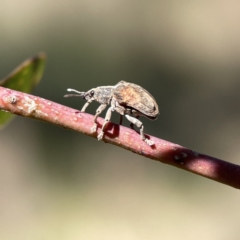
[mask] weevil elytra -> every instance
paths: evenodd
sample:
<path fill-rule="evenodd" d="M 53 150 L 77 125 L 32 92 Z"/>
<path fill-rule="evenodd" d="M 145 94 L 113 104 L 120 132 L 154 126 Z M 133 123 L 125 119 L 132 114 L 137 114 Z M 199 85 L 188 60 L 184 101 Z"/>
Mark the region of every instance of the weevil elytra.
<path fill-rule="evenodd" d="M 76 94 L 68 94 L 63 97 L 70 97 L 74 96 L 81 97 L 87 101 L 81 110 L 83 113 L 92 101 L 96 101 L 101 104 L 96 111 L 94 119 L 94 124 L 91 130 L 93 132 L 97 132 L 97 118 L 106 107 L 110 104 L 110 108 L 108 109 L 106 114 L 104 123 L 102 127 L 101 131 L 98 136 L 98 140 L 102 140 L 107 123 L 110 121 L 111 116 L 114 111 L 118 112 L 120 115 L 120 125 L 122 122 L 122 118 L 123 114 L 131 123 L 130 126 L 136 125 L 140 129 L 140 133 L 141 139 L 149 145 L 153 145 L 154 142 L 146 138 L 144 134 L 144 127 L 142 123 L 138 118 L 141 116 L 144 116 L 152 120 L 156 120 L 159 113 L 159 109 L 157 104 L 155 100 L 151 94 L 146 90 L 140 86 L 135 84 L 124 81 L 120 81 L 114 86 L 102 86 L 93 88 L 86 92 L 80 92 L 76 90 L 72 89 L 67 89 L 68 92 L 73 92 Z"/>

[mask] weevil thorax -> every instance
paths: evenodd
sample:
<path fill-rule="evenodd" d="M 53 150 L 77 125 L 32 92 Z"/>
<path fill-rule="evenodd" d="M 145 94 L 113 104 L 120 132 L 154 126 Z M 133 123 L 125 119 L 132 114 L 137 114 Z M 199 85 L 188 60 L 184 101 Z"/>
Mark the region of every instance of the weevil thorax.
<path fill-rule="evenodd" d="M 112 86 L 103 86 L 99 87 L 91 89 L 84 94 L 84 97 L 86 100 L 93 99 L 101 104 L 109 104 L 111 100 L 113 88 Z"/>

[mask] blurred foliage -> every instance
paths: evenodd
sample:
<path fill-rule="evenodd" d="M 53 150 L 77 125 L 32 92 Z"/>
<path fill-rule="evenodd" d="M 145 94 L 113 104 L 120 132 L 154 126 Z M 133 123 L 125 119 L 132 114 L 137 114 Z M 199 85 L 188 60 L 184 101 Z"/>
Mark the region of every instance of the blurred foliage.
<path fill-rule="evenodd" d="M 26 60 L 20 65 L 8 76 L 4 79 L 0 81 L 0 86 L 11 89 L 16 90 L 21 92 L 30 93 L 34 87 L 38 84 L 42 77 L 44 71 L 46 59 L 46 57 L 45 53 L 39 53 L 38 55 L 32 58 Z M 1 128 L 12 119 L 15 115 L 7 112 L 0 111 L 0 128 Z"/>

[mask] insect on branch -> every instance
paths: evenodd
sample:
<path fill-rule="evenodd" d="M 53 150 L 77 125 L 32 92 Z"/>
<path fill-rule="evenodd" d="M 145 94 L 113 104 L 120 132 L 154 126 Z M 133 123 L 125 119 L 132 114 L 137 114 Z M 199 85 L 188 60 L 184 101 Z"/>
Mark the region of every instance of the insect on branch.
<path fill-rule="evenodd" d="M 150 146 L 140 139 L 139 135 L 133 130 L 117 124 L 109 123 L 105 130 L 104 141 L 126 149 L 145 157 L 168 164 L 205 177 L 230 186 L 240 189 L 240 166 L 207 155 L 201 154 L 176 144 L 151 136 L 149 136 L 152 141 L 154 141 L 154 145 Z M 93 121 L 95 117 L 89 114 L 85 113 L 79 111 L 39 97 L 24 93 L 1 87 L 0 88 L 0 110 L 11 112 L 11 113 L 44 121 L 83 133 L 89 136 L 96 138 L 100 131 L 98 128 L 96 134 L 91 131 Z M 105 120 L 101 118 L 98 118 L 97 123 L 102 126 Z"/>
<path fill-rule="evenodd" d="M 142 123 L 138 118 L 141 116 L 144 116 L 152 120 L 156 120 L 159 113 L 159 111 L 157 103 L 151 94 L 146 90 L 140 86 L 135 84 L 126 82 L 122 80 L 114 86 L 104 86 L 93 88 L 86 92 L 80 92 L 74 89 L 67 89 L 67 91 L 76 93 L 74 94 L 68 94 L 64 97 L 80 96 L 87 101 L 81 110 L 81 112 L 85 112 L 86 109 L 92 101 L 96 101 L 100 103 L 100 105 L 96 112 L 94 119 L 94 124 L 91 130 L 94 134 L 97 130 L 97 118 L 108 105 L 110 105 L 110 107 L 107 111 L 104 122 L 101 129 L 100 133 L 98 135 L 98 140 L 102 140 L 105 133 L 105 129 L 111 118 L 112 112 L 116 111 L 121 116 L 120 125 L 122 121 L 122 116 L 125 116 L 131 123 L 132 129 L 134 125 L 140 128 L 140 133 L 141 139 L 151 146 L 155 143 L 151 140 L 147 139 L 144 133 L 144 127 Z"/>

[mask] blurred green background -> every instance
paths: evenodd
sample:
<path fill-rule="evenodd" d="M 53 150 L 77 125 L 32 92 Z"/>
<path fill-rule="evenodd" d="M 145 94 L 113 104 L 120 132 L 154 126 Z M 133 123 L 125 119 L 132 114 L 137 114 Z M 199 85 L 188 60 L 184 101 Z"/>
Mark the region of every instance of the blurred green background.
<path fill-rule="evenodd" d="M 240 23 L 240 1 L 177 1 L 75 0 L 62 1 L 46 0 L 39 1 L 21 0 L 0 0 L 0 78 L 4 77 L 25 59 L 41 51 L 46 51 L 48 58 L 45 74 L 39 86 L 35 89 L 33 94 L 79 109 L 85 104 L 82 99 L 67 99 L 63 97 L 69 87 L 84 91 L 96 86 L 116 84 L 120 79 L 138 84 L 149 90 L 158 102 L 161 112 L 158 120 L 153 122 L 143 118 L 146 133 L 174 142 L 200 152 L 204 153 L 239 164 L 240 120 Z M 212 240 L 239 239 L 240 216 L 239 191 L 235 189 L 142 157 L 89 137 L 32 119 L 18 117 L 0 133 L 0 239 L 13 240 L 43 240 L 114 239 L 118 240 L 175 239 L 197 239 Z M 99 104 L 95 103 L 89 107 L 88 112 L 93 113 Z M 112 121 L 118 121 L 118 117 L 115 113 Z M 124 125 L 130 125 L 125 119 Z"/>

